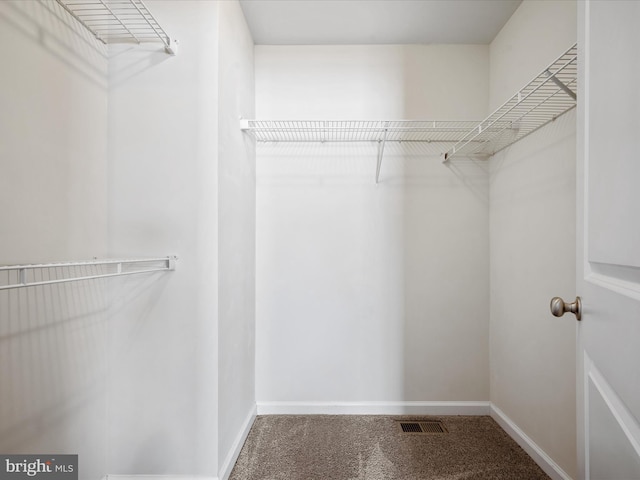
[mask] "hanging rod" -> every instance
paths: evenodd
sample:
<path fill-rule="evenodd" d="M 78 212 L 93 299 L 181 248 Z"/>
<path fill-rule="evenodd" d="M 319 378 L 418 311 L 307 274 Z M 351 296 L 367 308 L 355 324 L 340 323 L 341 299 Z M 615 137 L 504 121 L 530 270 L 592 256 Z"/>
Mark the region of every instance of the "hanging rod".
<path fill-rule="evenodd" d="M 151 13 L 142 0 L 56 0 L 64 9 L 103 44 L 161 42 L 164 46 L 167 53 L 171 55 L 177 55 L 177 41 L 169 36 Z"/>
<path fill-rule="evenodd" d="M 177 257 L 173 256 L 166 257 L 123 259 L 111 259 L 74 262 L 66 262 L 39 264 L 0 266 L 0 272 L 7 272 L 7 284 L 0 286 L 0 290 L 55 284 L 84 280 L 166 271 L 174 270 Z M 50 276 L 52 269 L 56 275 L 61 274 L 63 278 L 44 279 L 44 271 Z M 86 271 L 87 267 L 97 267 L 102 266 L 102 273 L 95 273 L 95 269 L 89 272 Z M 41 270 L 40 279 L 36 278 L 35 271 Z M 77 269 L 86 270 L 78 275 Z"/>
<path fill-rule="evenodd" d="M 490 157 L 573 109 L 577 103 L 577 89 L 578 57 L 577 44 L 575 44 L 483 121 L 475 126 L 445 153 L 445 163 L 455 156 L 482 155 Z"/>

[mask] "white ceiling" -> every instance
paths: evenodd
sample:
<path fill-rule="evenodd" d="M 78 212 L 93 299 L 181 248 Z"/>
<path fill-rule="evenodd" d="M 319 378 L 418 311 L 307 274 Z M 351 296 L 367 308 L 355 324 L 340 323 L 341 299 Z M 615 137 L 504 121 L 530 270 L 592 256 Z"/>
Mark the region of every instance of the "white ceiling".
<path fill-rule="evenodd" d="M 279 45 L 361 44 L 487 44 L 491 42 L 523 0 L 239 0 L 256 44 Z"/>

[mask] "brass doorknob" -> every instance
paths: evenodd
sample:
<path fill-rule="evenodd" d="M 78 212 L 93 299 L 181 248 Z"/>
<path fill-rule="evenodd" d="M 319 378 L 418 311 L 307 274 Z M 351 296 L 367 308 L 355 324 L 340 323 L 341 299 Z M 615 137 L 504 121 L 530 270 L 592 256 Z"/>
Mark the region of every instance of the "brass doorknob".
<path fill-rule="evenodd" d="M 582 306 L 581 302 L 581 298 L 577 296 L 574 302 L 570 303 L 565 302 L 562 298 L 558 297 L 551 298 L 550 306 L 551 312 L 554 316 L 559 317 L 563 316 L 567 312 L 573 313 L 576 317 L 577 322 L 581 320 Z"/>

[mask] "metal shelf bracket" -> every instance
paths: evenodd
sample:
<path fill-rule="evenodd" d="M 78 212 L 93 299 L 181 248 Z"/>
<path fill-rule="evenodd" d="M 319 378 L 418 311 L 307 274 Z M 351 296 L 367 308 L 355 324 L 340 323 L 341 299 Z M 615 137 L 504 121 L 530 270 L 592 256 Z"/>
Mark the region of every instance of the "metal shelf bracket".
<path fill-rule="evenodd" d="M 567 86 L 552 73 L 547 69 L 544 73 L 549 77 L 550 77 L 552 81 L 568 95 L 575 100 L 577 100 L 577 96 L 576 93 Z"/>
<path fill-rule="evenodd" d="M 381 141 L 379 141 L 379 148 L 377 161 L 376 176 L 375 180 L 377 185 L 379 182 L 379 178 L 382 162 L 388 132 L 389 122 L 385 122 L 385 125 L 383 137 Z"/>

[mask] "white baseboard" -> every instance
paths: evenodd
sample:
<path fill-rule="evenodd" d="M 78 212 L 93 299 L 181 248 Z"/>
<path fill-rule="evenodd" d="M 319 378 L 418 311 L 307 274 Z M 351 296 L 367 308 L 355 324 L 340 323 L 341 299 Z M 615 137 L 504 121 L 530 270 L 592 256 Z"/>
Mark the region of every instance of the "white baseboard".
<path fill-rule="evenodd" d="M 570 476 L 506 415 L 495 405 L 487 401 L 462 401 L 460 402 L 259 402 L 248 414 L 230 452 L 220 468 L 219 477 L 168 475 L 107 475 L 101 480 L 228 480 L 234 465 L 248 435 L 256 415 L 300 415 L 327 414 L 338 415 L 342 414 L 365 415 L 490 415 L 516 443 L 522 447 L 542 469 L 549 476 L 554 480 L 572 480 Z"/>
<path fill-rule="evenodd" d="M 548 475 L 554 480 L 572 480 L 570 476 L 555 462 L 503 412 L 495 405 L 491 403 L 491 416 L 503 429 L 511 437 L 516 441 L 542 469 Z"/>
<path fill-rule="evenodd" d="M 418 402 L 407 401 L 403 402 L 257 402 L 257 415 L 293 414 L 298 415 L 327 414 L 338 415 L 344 414 L 359 415 L 488 415 L 490 411 L 490 402 L 484 401 Z"/>
<path fill-rule="evenodd" d="M 257 408 L 255 404 L 248 414 L 237 436 L 229 453 L 220 467 L 218 472 L 220 480 L 228 480 L 236 461 L 245 442 L 257 414 Z"/>

